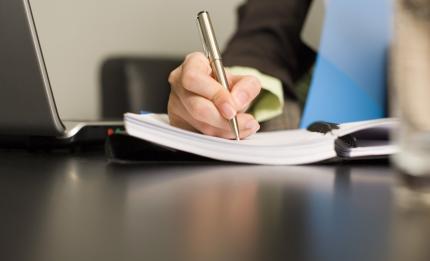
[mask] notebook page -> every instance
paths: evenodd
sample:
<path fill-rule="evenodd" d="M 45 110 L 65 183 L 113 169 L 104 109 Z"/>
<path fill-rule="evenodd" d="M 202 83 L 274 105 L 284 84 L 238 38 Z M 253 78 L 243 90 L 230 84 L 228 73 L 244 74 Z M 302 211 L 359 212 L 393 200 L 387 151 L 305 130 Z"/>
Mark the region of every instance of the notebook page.
<path fill-rule="evenodd" d="M 388 118 L 384 119 L 379 119 L 352 123 L 340 124 L 338 130 L 332 132 L 338 137 L 351 134 L 357 139 L 357 147 L 354 148 L 341 146 L 337 143 L 336 149 L 342 157 L 366 157 L 390 155 L 398 152 L 398 146 L 392 143 L 389 138 L 390 132 L 398 126 L 398 120 L 393 118 Z"/>
<path fill-rule="evenodd" d="M 258 133 L 244 140 L 239 141 L 228 140 L 187 131 L 170 126 L 166 115 L 154 114 L 139 115 L 128 113 L 125 117 L 126 129 L 129 134 L 161 145 L 181 150 L 216 159 L 229 161 L 262 164 L 301 164 L 319 161 L 337 156 L 334 150 L 334 138 L 329 135 L 324 135 L 317 133 L 311 133 L 305 130 L 280 131 L 276 132 Z"/>
<path fill-rule="evenodd" d="M 385 119 L 380 119 L 364 121 L 348 123 L 341 124 L 339 125 L 339 129 L 335 130 L 332 131 L 334 135 L 338 136 L 338 137 L 353 133 L 362 130 L 374 128 L 385 128 L 389 130 L 396 128 L 397 125 L 398 127 L 398 120 L 394 118 L 383 118 Z"/>

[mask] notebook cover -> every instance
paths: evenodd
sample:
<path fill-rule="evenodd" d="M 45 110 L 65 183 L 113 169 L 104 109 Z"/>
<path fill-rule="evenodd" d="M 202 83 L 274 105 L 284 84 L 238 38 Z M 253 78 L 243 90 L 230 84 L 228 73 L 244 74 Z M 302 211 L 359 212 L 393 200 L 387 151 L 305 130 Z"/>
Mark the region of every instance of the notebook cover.
<path fill-rule="evenodd" d="M 328 5 L 322 39 L 314 74 L 301 123 L 301 127 L 304 128 L 313 122 L 319 120 L 342 123 L 381 118 L 386 116 L 386 85 L 387 53 L 391 37 L 392 4 L 390 0 L 332 0 Z"/>

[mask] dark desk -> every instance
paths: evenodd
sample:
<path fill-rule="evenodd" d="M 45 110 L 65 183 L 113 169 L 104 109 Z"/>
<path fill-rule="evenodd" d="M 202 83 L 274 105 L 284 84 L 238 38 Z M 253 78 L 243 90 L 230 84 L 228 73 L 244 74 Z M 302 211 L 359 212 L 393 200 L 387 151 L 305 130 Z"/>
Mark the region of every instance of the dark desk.
<path fill-rule="evenodd" d="M 163 165 L 151 164 L 120 166 L 108 164 L 101 153 L 70 154 L 66 153 L 47 154 L 12 151 L 0 151 L 0 201 L 1 211 L 0 234 L 1 245 L 0 260 L 68 261 L 73 260 L 273 260 L 430 260 L 430 212 L 424 195 L 400 185 L 393 170 L 385 162 L 369 166 L 361 164 L 344 165 L 291 167 L 214 164 L 186 165 L 177 164 Z"/>

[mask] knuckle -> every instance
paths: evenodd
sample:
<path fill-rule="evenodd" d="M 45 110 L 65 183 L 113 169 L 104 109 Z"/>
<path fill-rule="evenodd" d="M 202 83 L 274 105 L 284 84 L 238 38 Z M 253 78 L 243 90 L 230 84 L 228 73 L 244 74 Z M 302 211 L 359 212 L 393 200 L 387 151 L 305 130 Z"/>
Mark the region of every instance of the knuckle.
<path fill-rule="evenodd" d="M 189 89 L 199 81 L 200 77 L 199 73 L 193 70 L 188 70 L 184 72 L 182 79 L 182 83 L 184 87 L 184 88 Z"/>
<path fill-rule="evenodd" d="M 201 52 L 194 52 L 193 55 L 193 57 L 197 59 L 201 59 L 206 60 L 206 56 Z"/>
<path fill-rule="evenodd" d="M 171 71 L 168 77 L 168 81 L 171 86 L 174 86 L 177 81 L 178 68 L 174 69 L 176 70 Z"/>
<path fill-rule="evenodd" d="M 186 55 L 184 60 L 184 64 L 185 63 L 191 59 L 192 59 L 192 57 L 194 53 L 190 53 Z"/>
<path fill-rule="evenodd" d="M 192 52 L 188 54 L 187 54 L 185 58 L 186 61 L 193 58 L 196 54 L 198 52 Z"/>
<path fill-rule="evenodd" d="M 168 77 L 168 81 L 170 85 L 174 85 L 173 84 L 175 80 L 174 71 L 170 72 L 170 73 Z"/>
<path fill-rule="evenodd" d="M 194 66 L 198 66 L 204 68 L 210 69 L 209 61 L 208 60 L 204 54 L 200 52 L 195 52 L 186 56 L 183 66 L 185 68 L 193 67 Z"/>
<path fill-rule="evenodd" d="M 187 54 L 185 60 L 187 61 L 195 59 L 200 59 L 205 56 L 200 52 L 191 52 L 193 53 L 189 53 L 188 56 Z"/>

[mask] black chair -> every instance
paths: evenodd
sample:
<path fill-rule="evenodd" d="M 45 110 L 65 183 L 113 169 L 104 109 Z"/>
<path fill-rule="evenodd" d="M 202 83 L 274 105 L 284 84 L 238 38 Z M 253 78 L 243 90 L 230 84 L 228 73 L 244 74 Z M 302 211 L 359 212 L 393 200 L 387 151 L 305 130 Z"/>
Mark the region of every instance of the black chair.
<path fill-rule="evenodd" d="M 101 114 L 104 119 L 116 119 L 121 118 L 125 112 L 133 112 L 138 113 L 141 111 L 149 111 L 157 113 L 166 113 L 167 109 L 167 104 L 170 88 L 168 81 L 169 73 L 181 63 L 182 58 L 146 57 L 117 57 L 108 59 L 102 64 L 100 73 L 101 89 Z"/>

